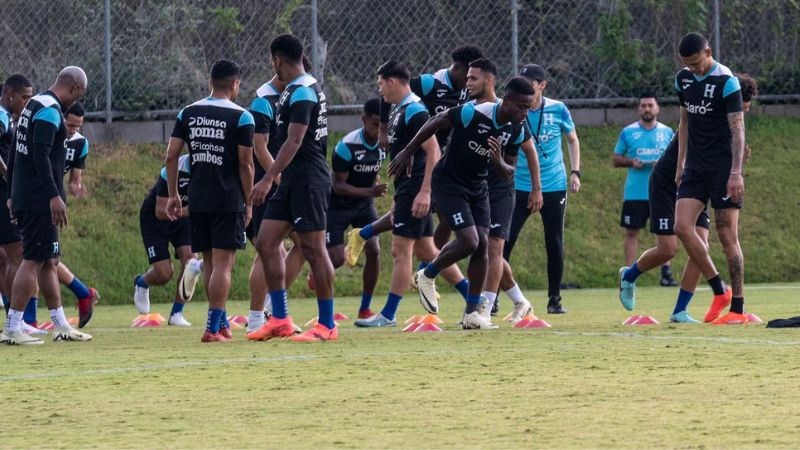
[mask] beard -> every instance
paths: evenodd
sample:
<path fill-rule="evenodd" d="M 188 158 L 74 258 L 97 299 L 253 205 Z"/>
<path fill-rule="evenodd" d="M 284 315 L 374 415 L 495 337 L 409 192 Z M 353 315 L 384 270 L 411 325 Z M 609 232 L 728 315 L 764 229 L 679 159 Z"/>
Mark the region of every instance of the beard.
<path fill-rule="evenodd" d="M 656 117 L 652 114 L 648 113 L 644 114 L 643 113 L 640 117 L 642 121 L 647 122 L 652 122 L 655 118 Z"/>

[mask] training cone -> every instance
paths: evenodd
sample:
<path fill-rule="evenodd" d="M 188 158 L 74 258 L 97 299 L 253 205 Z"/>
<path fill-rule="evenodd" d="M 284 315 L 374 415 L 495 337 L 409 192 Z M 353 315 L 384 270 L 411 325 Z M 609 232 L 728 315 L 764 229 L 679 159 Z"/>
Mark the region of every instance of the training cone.
<path fill-rule="evenodd" d="M 442 332 L 442 329 L 437 326 L 436 324 L 430 323 L 422 323 L 413 331 L 416 332 Z"/>
<path fill-rule="evenodd" d="M 748 322 L 751 323 L 763 323 L 763 320 L 759 317 L 756 315 L 752 313 L 747 313 L 746 316 L 748 318 Z"/>
<path fill-rule="evenodd" d="M 248 322 L 248 318 L 244 316 L 238 315 L 240 316 L 228 316 L 228 321 L 233 325 L 234 323 L 239 326 L 239 328 L 246 326 Z"/>
<path fill-rule="evenodd" d="M 415 314 L 407 319 L 405 322 L 405 324 L 415 324 L 419 322 L 422 318 L 422 316 L 418 315 Z"/>
<path fill-rule="evenodd" d="M 158 321 L 153 319 L 144 319 L 142 320 L 133 321 L 135 322 L 130 326 L 133 328 L 140 328 L 157 327 L 161 327 L 162 325 L 163 324 Z"/>
<path fill-rule="evenodd" d="M 504 321 L 508 322 L 511 318 L 513 316 L 513 312 L 508 314 L 503 318 L 503 322 Z"/>
<path fill-rule="evenodd" d="M 533 320 L 528 322 L 525 326 L 525 328 L 551 328 L 551 325 L 547 322 L 541 319 L 536 319 L 538 320 Z"/>
<path fill-rule="evenodd" d="M 632 325 L 642 317 L 643 316 L 637 315 L 632 315 L 623 322 L 622 325 Z"/>
<path fill-rule="evenodd" d="M 335 313 L 334 316 L 334 320 L 337 321 L 345 321 L 349 320 L 348 316 L 342 313 Z"/>
<path fill-rule="evenodd" d="M 432 314 L 428 314 L 424 316 L 419 320 L 420 323 L 430 325 L 436 325 L 443 324 L 444 322 L 438 315 Z"/>
<path fill-rule="evenodd" d="M 631 325 L 656 325 L 660 323 L 656 320 L 656 319 L 651 316 L 642 316 Z"/>
<path fill-rule="evenodd" d="M 40 324 L 38 324 L 37 328 L 41 330 L 51 330 L 54 326 L 52 322 L 50 321 L 48 321 Z"/>
<path fill-rule="evenodd" d="M 402 332 L 414 332 L 418 328 L 423 324 L 421 324 L 417 322 L 412 322 L 404 328 L 403 328 Z"/>
<path fill-rule="evenodd" d="M 521 320 L 515 324 L 514 325 L 515 328 L 524 328 L 529 327 L 529 324 L 536 321 L 540 321 L 538 317 L 531 313 L 529 313 Z"/>

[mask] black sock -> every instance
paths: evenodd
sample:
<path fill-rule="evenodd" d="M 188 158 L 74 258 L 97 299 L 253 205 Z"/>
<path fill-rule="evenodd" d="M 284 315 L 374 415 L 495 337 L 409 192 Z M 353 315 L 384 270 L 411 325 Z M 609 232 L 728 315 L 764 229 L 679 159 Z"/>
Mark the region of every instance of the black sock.
<path fill-rule="evenodd" d="M 466 303 L 466 311 L 465 309 L 466 314 L 469 314 L 478 311 L 478 308 L 479 304 Z"/>
<path fill-rule="evenodd" d="M 672 276 L 671 266 L 667 265 L 663 265 L 662 267 L 661 265 L 661 277 L 664 278 L 671 278 Z"/>
<path fill-rule="evenodd" d="M 715 296 L 716 295 L 721 295 L 725 293 L 726 289 L 725 285 L 721 278 L 719 274 L 716 274 L 712 279 L 707 280 Z"/>
<path fill-rule="evenodd" d="M 730 306 L 730 312 L 732 312 L 742 314 L 744 313 L 744 297 L 732 297 L 732 300 Z"/>

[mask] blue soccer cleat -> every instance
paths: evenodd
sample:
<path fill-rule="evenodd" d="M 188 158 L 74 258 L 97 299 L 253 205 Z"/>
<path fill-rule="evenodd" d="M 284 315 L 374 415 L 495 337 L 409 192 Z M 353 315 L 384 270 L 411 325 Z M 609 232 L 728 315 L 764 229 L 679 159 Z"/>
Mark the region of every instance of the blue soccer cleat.
<path fill-rule="evenodd" d="M 625 309 L 629 311 L 633 310 L 635 306 L 635 295 L 636 287 L 635 282 L 629 282 L 624 280 L 623 277 L 625 273 L 630 267 L 624 266 L 619 269 L 619 299 Z"/>
<path fill-rule="evenodd" d="M 396 320 L 392 320 L 388 319 L 380 313 L 378 313 L 367 319 L 360 319 L 355 321 L 354 324 L 357 327 L 394 327 L 397 325 Z"/>
<path fill-rule="evenodd" d="M 670 316 L 670 323 L 675 323 L 696 324 L 701 322 L 691 317 L 688 312 L 684 310 Z"/>

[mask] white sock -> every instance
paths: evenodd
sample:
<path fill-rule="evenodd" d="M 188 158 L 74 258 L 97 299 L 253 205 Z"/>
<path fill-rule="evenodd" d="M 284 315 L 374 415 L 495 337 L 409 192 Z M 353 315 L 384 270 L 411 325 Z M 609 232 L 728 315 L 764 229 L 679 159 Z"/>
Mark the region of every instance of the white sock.
<path fill-rule="evenodd" d="M 491 311 L 492 308 L 496 300 L 497 294 L 494 292 L 487 291 L 483 291 L 482 294 L 487 300 L 486 305 L 486 309 L 490 311 Z"/>
<path fill-rule="evenodd" d="M 264 316 L 263 311 L 256 311 L 250 310 L 252 311 L 249 311 L 248 323 L 251 329 L 253 324 L 263 324 L 264 322 Z"/>
<path fill-rule="evenodd" d="M 265 299 L 265 311 L 266 311 L 270 314 L 268 315 L 272 315 L 272 310 L 273 310 L 272 306 L 272 302 L 270 297 L 268 294 Z"/>
<path fill-rule="evenodd" d="M 18 311 L 13 308 L 9 310 L 5 326 L 6 330 L 10 332 L 21 331 L 21 324 L 23 317 L 24 311 Z"/>
<path fill-rule="evenodd" d="M 525 301 L 526 299 L 521 290 L 518 284 L 515 284 L 512 288 L 505 291 L 505 292 L 514 304 L 517 305 Z"/>
<path fill-rule="evenodd" d="M 54 327 L 59 328 L 66 328 L 70 326 L 65 316 L 64 311 L 62 306 L 58 308 L 49 310 L 50 315 L 52 323 L 53 323 Z"/>

